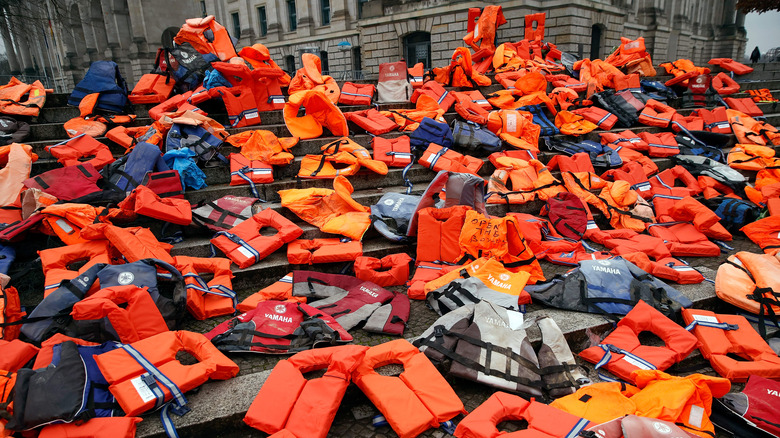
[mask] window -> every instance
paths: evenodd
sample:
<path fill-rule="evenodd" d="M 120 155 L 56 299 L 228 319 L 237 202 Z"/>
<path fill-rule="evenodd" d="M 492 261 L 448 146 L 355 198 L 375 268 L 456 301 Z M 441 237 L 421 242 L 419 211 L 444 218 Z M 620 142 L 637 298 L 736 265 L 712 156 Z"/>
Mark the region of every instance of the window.
<path fill-rule="evenodd" d="M 358 18 L 363 18 L 363 13 L 364 3 L 366 3 L 370 0 L 358 0 Z"/>
<path fill-rule="evenodd" d="M 352 50 L 352 60 L 353 70 L 357 72 L 362 71 L 362 65 L 361 50 L 359 46 L 357 47 L 353 47 Z M 355 78 L 358 79 L 363 79 L 361 78 Z"/>
<path fill-rule="evenodd" d="M 294 56 L 290 55 L 289 55 L 285 57 L 285 63 L 286 71 L 291 74 L 294 74 L 296 70 L 295 67 L 295 60 Z"/>
<path fill-rule="evenodd" d="M 259 32 L 260 36 L 267 36 L 267 27 L 266 10 L 265 6 L 257 8 L 258 12 Z"/>
<path fill-rule="evenodd" d="M 592 25 L 590 60 L 599 59 L 601 56 L 601 48 L 603 41 L 603 30 L 604 26 L 599 24 Z"/>
<path fill-rule="evenodd" d="M 421 61 L 424 65 L 424 69 L 427 70 L 431 67 L 430 48 L 430 33 L 426 32 L 414 32 L 404 37 L 404 45 L 406 56 L 407 64 L 410 68 Z"/>
<path fill-rule="evenodd" d="M 328 74 L 329 70 L 328 57 L 328 52 L 324 51 L 320 51 L 319 55 L 321 62 L 321 69 L 323 74 Z"/>
<path fill-rule="evenodd" d="M 296 9 L 295 0 L 287 0 L 287 5 L 289 20 L 289 30 L 294 32 L 297 28 L 297 14 Z"/>
<path fill-rule="evenodd" d="M 239 15 L 237 12 L 231 14 L 233 27 L 233 36 L 236 38 L 240 38 L 241 32 L 240 20 Z"/>
<path fill-rule="evenodd" d="M 205 0 L 201 0 L 203 1 L 200 1 L 200 5 L 201 9 L 202 17 L 206 17 L 207 15 L 206 4 Z"/>
<path fill-rule="evenodd" d="M 331 24 L 330 23 L 330 0 L 320 0 L 321 10 L 322 24 L 323 26 Z"/>

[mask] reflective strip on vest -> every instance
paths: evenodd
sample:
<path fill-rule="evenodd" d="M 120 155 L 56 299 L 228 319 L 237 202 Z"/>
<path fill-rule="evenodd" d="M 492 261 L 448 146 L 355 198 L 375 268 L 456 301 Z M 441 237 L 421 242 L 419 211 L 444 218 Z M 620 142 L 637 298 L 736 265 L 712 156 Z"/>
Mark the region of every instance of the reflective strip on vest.
<path fill-rule="evenodd" d="M 186 289 L 192 289 L 205 294 L 210 294 L 224 297 L 232 299 L 235 308 L 237 301 L 236 293 L 232 290 L 223 285 L 217 285 L 210 288 L 199 275 L 194 273 L 189 273 L 184 275 L 185 279 L 187 277 L 194 279 L 198 284 L 186 284 Z"/>
<path fill-rule="evenodd" d="M 726 121 L 717 121 L 719 122 L 715 122 L 708 124 L 704 124 L 705 128 L 709 128 L 710 129 L 714 128 L 725 129 L 729 128 L 730 130 L 730 124 Z"/>
<path fill-rule="evenodd" d="M 445 92 L 437 101 L 438 104 L 441 104 L 444 99 L 448 96 L 449 92 L 447 91 L 445 91 Z"/>
<path fill-rule="evenodd" d="M 581 418 L 569 432 L 565 436 L 565 438 L 575 438 L 579 436 L 581 431 L 589 424 L 589 420 L 585 419 L 586 418 Z"/>
<path fill-rule="evenodd" d="M 720 323 L 702 320 L 694 319 L 689 325 L 685 327 L 685 330 L 692 331 L 696 326 L 700 326 L 720 329 L 730 331 L 739 329 L 739 326 L 736 324 Z M 697 316 L 701 317 L 701 315 L 693 315 L 695 319 Z M 717 322 L 717 319 L 712 317 L 707 318 L 714 318 Z"/>
<path fill-rule="evenodd" d="M 271 174 L 273 169 L 267 168 L 250 168 L 248 165 L 236 171 L 231 172 L 231 176 L 237 176 L 245 180 L 250 185 L 251 191 L 254 197 L 259 199 L 259 195 L 257 191 L 255 182 L 245 174 L 247 173 L 260 174 Z"/>
<path fill-rule="evenodd" d="M 243 255 L 249 257 L 250 256 L 254 259 L 253 263 L 257 263 L 260 259 L 260 253 L 256 250 L 240 237 L 226 231 L 215 233 L 214 238 L 218 236 L 222 235 L 226 237 L 233 242 L 239 245 L 244 249 L 246 253 L 249 253 L 249 256 L 245 253 L 241 255 Z M 211 245 L 212 257 L 216 254 L 213 243 Z"/>
<path fill-rule="evenodd" d="M 433 168 L 440 157 L 450 149 L 442 147 L 435 155 L 433 155 L 429 161 L 430 168 L 433 169 Z"/>
<path fill-rule="evenodd" d="M 351 96 L 364 97 L 371 98 L 374 96 L 372 95 L 362 94 L 354 93 L 350 93 L 342 91 L 341 94 L 344 95 Z"/>
<path fill-rule="evenodd" d="M 641 182 L 631 186 L 631 189 L 638 191 L 647 191 L 652 189 L 652 187 L 648 180 L 644 182 Z"/>
<path fill-rule="evenodd" d="M 650 146 L 661 148 L 674 149 L 678 149 L 678 146 L 673 146 L 661 144 L 649 143 L 649 147 Z"/>
<path fill-rule="evenodd" d="M 187 400 L 177 385 L 166 376 L 150 362 L 143 355 L 130 345 L 121 345 L 121 348 L 125 351 L 143 367 L 148 373 L 140 376 L 141 381 L 151 390 L 156 399 L 155 405 L 155 409 L 159 408 L 164 403 L 164 394 L 157 383 L 158 382 L 167 388 L 172 396 L 172 400 L 165 404 L 160 414 L 162 423 L 167 436 L 173 438 L 179 438 L 170 416 L 169 409 L 179 416 L 183 416 L 190 410 L 187 404 Z"/>
<path fill-rule="evenodd" d="M 240 114 L 233 116 L 228 116 L 230 122 L 232 122 L 231 127 L 235 127 L 240 121 L 245 119 L 248 120 L 253 119 L 259 117 L 259 113 L 257 109 L 253 108 L 254 109 L 243 110 Z"/>
<path fill-rule="evenodd" d="M 613 114 L 609 113 L 606 115 L 601 119 L 597 122 L 597 125 L 600 125 L 608 120 Z"/>
<path fill-rule="evenodd" d="M 674 188 L 670 186 L 666 183 L 660 178 L 660 175 L 656 175 L 654 178 L 662 185 L 667 188 L 671 190 Z"/>
<path fill-rule="evenodd" d="M 267 98 L 267 103 L 272 103 L 276 104 L 281 103 L 281 104 L 285 103 L 284 96 L 282 95 L 269 95 L 268 100 Z"/>
<path fill-rule="evenodd" d="M 594 370 L 597 370 L 608 363 L 612 357 L 612 352 L 624 355 L 623 359 L 627 361 L 638 368 L 642 369 L 653 370 L 657 369 L 655 365 L 629 352 L 611 344 L 599 344 L 599 346 L 605 353 L 601 360 L 595 365 Z M 607 381 L 619 381 L 608 377 L 599 372 L 598 374 L 601 379 Z"/>

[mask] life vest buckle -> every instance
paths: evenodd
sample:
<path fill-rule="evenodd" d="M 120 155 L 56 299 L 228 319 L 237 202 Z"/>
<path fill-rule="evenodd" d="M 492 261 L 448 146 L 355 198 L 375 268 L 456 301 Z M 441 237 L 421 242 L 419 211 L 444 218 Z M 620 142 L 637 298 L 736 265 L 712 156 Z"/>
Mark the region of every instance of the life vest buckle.
<path fill-rule="evenodd" d="M 153 391 L 157 388 L 158 388 L 158 384 L 156 380 L 152 374 L 151 373 L 147 373 L 140 376 L 141 380 L 149 389 Z"/>
<path fill-rule="evenodd" d="M 436 325 L 438 326 L 434 327 L 434 331 L 433 334 L 435 338 L 442 338 L 445 334 L 445 330 L 443 325 Z"/>

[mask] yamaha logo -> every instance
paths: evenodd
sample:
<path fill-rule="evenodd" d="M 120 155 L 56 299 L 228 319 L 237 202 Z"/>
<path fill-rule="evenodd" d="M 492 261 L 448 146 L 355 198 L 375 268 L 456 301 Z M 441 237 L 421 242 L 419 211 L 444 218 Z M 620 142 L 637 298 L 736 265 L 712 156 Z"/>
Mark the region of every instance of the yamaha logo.
<path fill-rule="evenodd" d="M 606 260 L 599 260 L 596 262 L 604 266 L 609 266 L 610 264 L 610 262 Z"/>
<path fill-rule="evenodd" d="M 698 78 L 697 76 L 696 82 L 700 84 L 704 82 L 704 78 L 700 76 Z"/>
<path fill-rule="evenodd" d="M 499 275 L 499 279 L 503 281 L 508 281 L 510 279 L 510 275 L 505 273 L 503 273 Z"/>
<path fill-rule="evenodd" d="M 134 274 L 131 272 L 126 271 L 121 273 L 120 273 L 117 278 L 117 282 L 121 285 L 127 285 L 131 284 L 134 280 Z"/>
<path fill-rule="evenodd" d="M 670 434 L 672 430 L 668 425 L 660 422 L 654 422 L 653 424 L 653 428 L 658 432 L 664 434 Z"/>
<path fill-rule="evenodd" d="M 274 310 L 276 311 L 274 312 L 281 314 L 286 313 L 287 308 L 286 307 L 285 305 L 279 304 L 281 305 L 276 305 Z"/>
<path fill-rule="evenodd" d="M 384 205 L 390 206 L 394 204 L 394 200 L 390 199 L 388 199 L 384 201 Z"/>
<path fill-rule="evenodd" d="M 389 65 L 389 71 L 391 71 L 391 72 L 395 70 L 395 67 L 391 65 L 390 67 Z"/>

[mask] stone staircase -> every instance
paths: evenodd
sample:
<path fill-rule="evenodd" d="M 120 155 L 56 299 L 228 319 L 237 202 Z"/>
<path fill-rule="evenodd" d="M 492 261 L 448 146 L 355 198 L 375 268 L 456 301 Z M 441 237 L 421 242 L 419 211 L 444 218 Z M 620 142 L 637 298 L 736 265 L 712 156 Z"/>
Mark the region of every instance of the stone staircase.
<path fill-rule="evenodd" d="M 241 367 L 240 377 L 224 382 L 209 382 L 197 393 L 189 397 L 192 412 L 183 417 L 173 417 L 181 436 L 212 436 L 216 433 L 231 436 L 246 436 L 255 431 L 241 424 L 243 414 L 278 357 L 248 354 L 231 356 Z M 292 149 L 295 159 L 288 167 L 274 167 L 274 183 L 257 186 L 260 197 L 266 201 L 263 208 L 272 208 L 297 224 L 304 230 L 303 239 L 333 237 L 302 221 L 288 210 L 281 207 L 277 192 L 284 189 L 317 187 L 332 188 L 332 180 L 303 180 L 297 178 L 301 156 L 320 153 L 320 146 L 337 139 L 329 137 L 302 141 Z M 40 157 L 33 167 L 32 175 L 60 166 L 44 147 L 67 139 L 62 123 L 78 115 L 78 109 L 66 106 L 67 94 L 50 95 L 27 141 Z M 289 265 L 283 248 L 250 268 L 234 270 L 234 288 L 241 300 L 296 269 L 337 272 L 343 264 L 304 266 Z M 588 345 L 590 333 L 604 333 L 612 324 L 600 316 L 561 311 L 530 304 L 526 318 L 544 314 L 553 315 L 565 334 L 573 351 L 578 352 Z M 385 192 L 404 192 L 402 169 L 392 168 L 385 177 L 365 170 L 348 178 L 356 190 L 352 197 L 364 206 L 374 205 Z M 226 195 L 252 196 L 248 185 L 230 186 L 228 166 L 205 167 L 208 187 L 197 191 L 186 191 L 185 196 L 192 204 L 216 199 Z M 334 424 L 333 436 L 343 436 L 335 431 L 364 430 L 366 436 L 373 434 L 369 420 L 353 420 L 350 407 L 367 403 L 359 391 L 351 387 Z M 738 78 L 743 89 L 769 88 L 775 96 L 780 96 L 780 63 L 759 64 L 755 72 Z M 184 240 L 173 247 L 172 255 L 210 256 L 209 240 L 212 234 L 194 227 L 184 227 Z M 391 243 L 370 228 L 363 239 L 364 255 L 378 257 L 399 252 L 415 253 L 415 246 Z M 416 337 L 435 320 L 437 315 L 421 302 L 413 300 L 410 323 L 404 337 Z M 680 290 L 691 298 L 697 307 L 713 308 L 720 305 L 715 297 L 713 284 L 705 282 L 699 285 L 680 286 Z M 262 125 L 229 130 L 230 134 L 255 129 L 268 130 L 281 137 L 290 135 L 283 121 L 281 111 L 261 112 Z M 26 275 L 23 284 L 18 284 L 24 305 L 33 306 L 42 298 L 42 278 Z M 60 246 L 60 242 L 32 236 L 20 251 L 16 264 L 29 264 L 36 256 L 33 251 L 47 247 Z M 416 163 L 407 174 L 417 193 L 425 189 L 436 173 Z M 510 211 L 538 214 L 543 203 L 532 202 L 522 205 L 488 205 L 489 214 L 501 216 Z M 716 258 L 686 258 L 691 265 L 701 270 L 708 279 L 714 280 L 716 267 L 725 260 L 726 254 Z M 467 394 L 476 405 L 493 392 L 486 387 L 472 386 L 462 381 L 452 381 L 457 392 Z M 161 424 L 156 414 L 149 414 L 139 426 L 138 437 L 162 436 Z M 227 318 L 223 317 L 204 321 L 187 320 L 182 329 L 204 332 Z M 375 345 L 393 338 L 354 330 L 355 343 Z M 780 126 L 780 109 L 770 103 L 759 104 L 771 125 Z M 138 116 L 133 125 L 142 126 L 151 122 L 148 116 L 149 105 L 133 105 L 133 113 Z M 350 138 L 369 149 L 371 137 L 355 126 L 349 126 L 354 133 Z M 737 249 L 758 252 L 758 248 L 742 236 L 733 242 Z M 157 221 L 142 218 L 132 225 L 149 226 L 160 238 L 161 224 Z M 542 266 L 548 279 L 568 269 L 544 262 Z M 104 138 L 99 138 L 118 158 L 125 152 L 124 148 Z M 485 157 L 480 176 L 487 177 L 492 174 L 494 167 Z M 409 103 L 379 104 L 379 110 L 412 107 Z M 589 139 L 598 141 L 598 130 L 579 138 L 562 135 L 562 139 L 574 140 Z M 218 107 L 209 115 L 227 126 L 227 118 Z M 661 171 L 672 166 L 671 159 L 654 159 Z M 554 154 L 543 150 L 539 158 L 546 164 Z M 660 131 L 655 127 L 636 126 L 632 131 Z M 238 150 L 226 144 L 221 151 L 225 156 Z M 484 95 L 502 88 L 498 84 L 483 89 Z M 341 106 L 343 112 L 368 108 L 355 106 Z M 449 123 L 457 117 L 454 110 L 444 115 Z M 540 334 L 531 330 L 530 335 L 534 343 L 540 340 Z M 389 138 L 403 135 L 397 131 L 384 135 Z M 423 436 L 441 436 L 430 430 Z M 665 81 L 671 76 L 658 76 L 658 80 Z M 690 113 L 691 109 L 681 109 L 683 115 Z M 736 142 L 733 135 L 729 147 Z M 747 97 L 742 91 L 737 97 Z"/>

